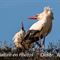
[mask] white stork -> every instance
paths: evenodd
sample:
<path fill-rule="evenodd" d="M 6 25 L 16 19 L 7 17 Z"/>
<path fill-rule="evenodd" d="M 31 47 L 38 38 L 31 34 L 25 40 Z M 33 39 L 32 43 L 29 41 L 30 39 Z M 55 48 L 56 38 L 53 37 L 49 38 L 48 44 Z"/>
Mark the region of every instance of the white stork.
<path fill-rule="evenodd" d="M 13 36 L 13 41 L 16 47 L 17 48 L 21 48 L 22 50 L 23 46 L 22 47 L 21 43 L 25 34 L 25 32 L 24 27 L 22 22 L 21 30 L 15 34 L 14 38 Z"/>
<path fill-rule="evenodd" d="M 54 18 L 53 13 L 51 9 L 52 8 L 46 7 L 45 7 L 43 11 L 43 12 L 40 13 L 34 16 L 28 18 L 30 19 L 39 20 L 33 24 L 29 29 L 24 38 L 25 40 L 29 40 L 30 44 L 39 40 L 43 39 L 43 43 L 42 47 L 44 47 L 45 38 L 50 32 L 52 28 L 52 21 Z"/>

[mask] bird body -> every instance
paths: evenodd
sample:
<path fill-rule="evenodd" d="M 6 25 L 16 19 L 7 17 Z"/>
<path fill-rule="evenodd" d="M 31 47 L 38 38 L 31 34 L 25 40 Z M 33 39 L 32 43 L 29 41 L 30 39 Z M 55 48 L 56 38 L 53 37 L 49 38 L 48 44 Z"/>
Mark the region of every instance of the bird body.
<path fill-rule="evenodd" d="M 20 31 L 16 33 L 14 37 L 13 36 L 14 43 L 17 42 L 19 42 L 17 43 L 21 42 L 24 36 L 25 32 L 21 30 Z"/>
<path fill-rule="evenodd" d="M 22 47 L 21 43 L 25 34 L 25 31 L 23 26 L 22 24 L 21 30 L 15 34 L 14 38 L 13 36 L 13 41 L 17 49 L 18 48 L 23 48 L 23 45 Z"/>
<path fill-rule="evenodd" d="M 32 43 L 42 39 L 42 38 L 46 39 L 44 38 L 48 35 L 52 28 L 52 24 L 53 16 L 52 10 L 48 7 L 46 7 L 43 12 L 38 14 L 35 16 L 29 17 L 29 19 L 39 20 L 33 24 L 29 29 L 24 38 L 26 40 L 30 40 L 30 43 Z"/>
<path fill-rule="evenodd" d="M 52 20 L 47 20 L 47 19 L 46 20 L 39 20 L 38 22 L 35 23 L 29 28 L 29 30 L 39 30 L 40 31 L 40 33 L 38 32 L 40 34 L 48 35 L 48 33 L 51 31 L 51 28 L 52 28 Z M 40 31 L 42 29 L 42 31 Z"/>

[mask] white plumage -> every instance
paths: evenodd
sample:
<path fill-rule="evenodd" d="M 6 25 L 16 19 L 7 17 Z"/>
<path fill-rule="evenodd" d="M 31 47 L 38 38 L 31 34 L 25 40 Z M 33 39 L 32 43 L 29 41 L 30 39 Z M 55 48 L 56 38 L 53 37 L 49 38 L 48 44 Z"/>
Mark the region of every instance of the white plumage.
<path fill-rule="evenodd" d="M 13 36 L 13 41 L 17 49 L 18 48 L 23 48 L 23 45 L 22 47 L 21 43 L 25 34 L 25 31 L 23 25 L 22 26 L 22 27 L 20 31 L 16 33 L 14 37 Z"/>
<path fill-rule="evenodd" d="M 41 30 L 41 29 L 43 26 L 45 22 L 45 20 L 39 20 L 39 21 L 33 24 L 29 29 L 30 30 Z"/>

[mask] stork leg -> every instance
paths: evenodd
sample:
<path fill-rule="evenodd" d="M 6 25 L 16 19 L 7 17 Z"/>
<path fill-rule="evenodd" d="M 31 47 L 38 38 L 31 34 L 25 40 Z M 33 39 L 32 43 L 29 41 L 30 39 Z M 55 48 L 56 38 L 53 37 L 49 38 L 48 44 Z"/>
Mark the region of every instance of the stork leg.
<path fill-rule="evenodd" d="M 41 46 L 37 41 L 36 43 L 40 48 Z"/>
<path fill-rule="evenodd" d="M 38 40 L 33 43 L 36 43 L 32 46 L 35 47 L 36 44 L 40 49 L 41 45 L 40 42 Z M 41 40 L 40 38 L 39 40 Z"/>
<path fill-rule="evenodd" d="M 42 47 L 44 50 L 45 46 L 45 36 L 43 36 Z"/>

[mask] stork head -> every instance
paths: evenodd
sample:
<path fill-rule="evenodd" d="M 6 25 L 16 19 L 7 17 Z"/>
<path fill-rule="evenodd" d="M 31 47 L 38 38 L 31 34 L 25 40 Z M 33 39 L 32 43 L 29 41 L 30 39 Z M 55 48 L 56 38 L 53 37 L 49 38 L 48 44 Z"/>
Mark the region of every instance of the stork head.
<path fill-rule="evenodd" d="M 53 13 L 50 7 L 45 7 L 43 11 L 40 13 L 34 16 L 30 17 L 29 18 L 29 19 L 38 20 L 43 20 L 44 18 L 51 17 L 49 18 L 54 19 Z"/>
<path fill-rule="evenodd" d="M 50 7 L 45 7 L 44 10 L 44 12 L 47 17 L 52 19 L 53 21 L 54 18 L 52 10 Z"/>

